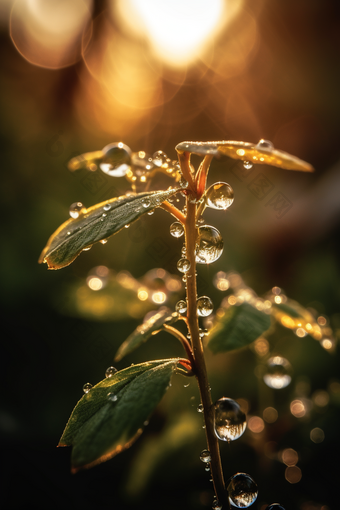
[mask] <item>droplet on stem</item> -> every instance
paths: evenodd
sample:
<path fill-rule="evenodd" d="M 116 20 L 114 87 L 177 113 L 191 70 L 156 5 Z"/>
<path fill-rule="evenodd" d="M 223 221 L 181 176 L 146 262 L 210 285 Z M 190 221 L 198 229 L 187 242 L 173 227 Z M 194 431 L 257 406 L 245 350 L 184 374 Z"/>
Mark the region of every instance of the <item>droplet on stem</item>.
<path fill-rule="evenodd" d="M 231 186 L 227 183 L 221 182 L 217 182 L 209 187 L 205 193 L 206 205 L 211 208 L 221 210 L 225 210 L 231 206 L 234 200 L 234 192 Z"/>
<path fill-rule="evenodd" d="M 246 416 L 241 409 L 238 403 L 229 398 L 223 397 L 214 404 L 214 429 L 216 437 L 221 440 L 230 442 L 239 438 L 244 432 L 246 428 Z"/>
<path fill-rule="evenodd" d="M 191 265 L 189 260 L 185 258 L 181 258 L 177 263 L 177 268 L 180 272 L 185 273 L 190 270 Z"/>
<path fill-rule="evenodd" d="M 182 236 L 184 233 L 184 229 L 183 225 L 179 222 L 175 222 L 171 224 L 170 229 L 170 234 L 174 237 L 178 238 Z"/>
<path fill-rule="evenodd" d="M 258 491 L 257 486 L 253 479 L 247 474 L 243 473 L 237 473 L 228 480 L 227 485 L 227 490 L 230 504 L 235 506 L 238 508 L 246 508 L 254 503 L 258 495 Z"/>
<path fill-rule="evenodd" d="M 184 313 L 187 311 L 187 302 L 185 300 L 181 300 L 179 301 L 178 301 L 175 307 L 176 312 L 183 314 Z"/>
<path fill-rule="evenodd" d="M 122 142 L 108 144 L 103 149 L 104 156 L 99 166 L 102 171 L 108 175 L 115 177 L 120 177 L 125 176 L 127 172 L 131 167 L 131 157 L 132 153 L 130 148 Z"/>
<path fill-rule="evenodd" d="M 206 317 L 210 315 L 212 313 L 213 309 L 213 304 L 211 300 L 208 296 L 203 296 L 197 299 L 197 311 L 198 315 L 202 317 Z"/>
<path fill-rule="evenodd" d="M 205 449 L 201 452 L 200 456 L 200 460 L 204 463 L 210 463 L 211 459 L 211 455 L 209 450 Z"/>
<path fill-rule="evenodd" d="M 92 385 L 91 383 L 85 383 L 83 387 L 83 390 L 85 394 L 89 393 L 89 392 L 93 386 Z"/>
<path fill-rule="evenodd" d="M 219 259 L 223 252 L 223 240 L 219 231 L 215 227 L 207 225 L 205 225 L 198 228 L 198 236 L 196 252 L 196 262 L 202 264 L 208 264 L 213 262 Z"/>
<path fill-rule="evenodd" d="M 82 212 L 83 214 L 86 210 L 86 209 L 81 202 L 76 202 L 72 204 L 71 205 L 69 208 L 69 216 L 75 219 L 79 217 Z"/>
<path fill-rule="evenodd" d="M 269 388 L 277 389 L 281 389 L 287 387 L 290 383 L 292 379 L 291 375 L 292 371 L 291 365 L 288 360 L 280 356 L 275 356 L 270 358 L 267 362 L 266 372 L 263 377 L 264 381 Z"/>

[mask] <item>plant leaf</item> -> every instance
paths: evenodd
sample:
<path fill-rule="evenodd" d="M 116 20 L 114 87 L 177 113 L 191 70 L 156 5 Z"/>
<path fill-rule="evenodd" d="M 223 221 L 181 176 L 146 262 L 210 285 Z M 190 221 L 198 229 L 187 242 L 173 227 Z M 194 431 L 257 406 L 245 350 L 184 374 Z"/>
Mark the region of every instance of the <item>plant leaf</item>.
<path fill-rule="evenodd" d="M 289 170 L 294 170 L 310 172 L 314 171 L 313 167 L 308 163 L 286 152 L 270 148 L 262 148 L 255 144 L 239 141 L 214 141 L 210 142 L 182 142 L 175 147 L 179 154 L 186 152 L 192 153 L 201 156 L 208 155 L 219 156 L 223 155 L 244 161 L 249 161 L 254 164 L 265 164 Z"/>
<path fill-rule="evenodd" d="M 84 395 L 75 407 L 67 424 L 58 446 L 66 446 L 73 445 L 72 458 L 72 471 L 75 472 L 82 468 L 87 468 L 103 461 L 107 460 L 130 446 L 141 433 L 144 423 L 161 399 L 169 385 L 171 377 L 179 361 L 178 357 L 173 359 L 159 360 L 144 363 L 127 368 L 100 382 Z M 118 398 L 112 401 L 107 398 L 110 393 Z"/>
<path fill-rule="evenodd" d="M 157 207 L 172 195 L 178 191 L 178 188 L 165 191 L 157 191 L 145 192 L 134 195 L 126 195 L 108 200 L 95 205 L 89 208 L 76 219 L 71 218 L 62 224 L 49 239 L 46 246 L 42 252 L 39 259 L 39 263 L 46 262 L 49 269 L 59 269 L 68 265 L 85 249 L 90 247 L 95 243 L 105 239 L 121 230 L 124 226 L 133 222 L 149 211 Z"/>
<path fill-rule="evenodd" d="M 152 336 L 161 330 L 164 323 L 170 325 L 177 321 L 179 317 L 178 313 L 174 313 L 167 308 L 160 310 L 145 322 L 136 328 L 123 343 L 119 348 L 116 354 L 115 359 L 116 362 L 121 360 L 125 356 L 133 351 Z"/>
<path fill-rule="evenodd" d="M 225 310 L 224 314 L 212 329 L 210 333 L 208 345 L 214 353 L 230 351 L 244 347 L 256 340 L 261 334 L 269 328 L 271 323 L 270 316 L 258 310 L 246 302 L 236 306 L 231 306 Z"/>

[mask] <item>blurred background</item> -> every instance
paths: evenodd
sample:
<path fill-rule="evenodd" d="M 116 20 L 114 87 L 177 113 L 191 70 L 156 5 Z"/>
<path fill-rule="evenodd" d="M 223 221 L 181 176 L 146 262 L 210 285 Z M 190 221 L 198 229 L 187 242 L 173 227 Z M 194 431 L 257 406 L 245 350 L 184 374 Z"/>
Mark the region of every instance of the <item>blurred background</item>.
<path fill-rule="evenodd" d="M 226 479 L 238 471 L 249 473 L 259 485 L 259 498 L 252 508 L 262 510 L 270 503 L 279 502 L 288 510 L 331 510 L 338 507 L 338 480 L 340 396 L 339 353 L 335 343 L 340 330 L 339 241 L 340 184 L 339 101 L 340 71 L 340 9 L 337 0 L 212 0 L 206 1 L 120 0 L 0 0 L 1 89 L 2 229 L 1 271 L 3 324 L 1 370 L 3 395 L 0 410 L 3 508 L 18 509 L 31 502 L 37 509 L 62 505 L 74 509 L 111 508 L 211 509 L 213 495 L 209 478 L 198 457 L 205 444 L 201 415 L 196 412 L 199 399 L 195 383 L 177 376 L 136 445 L 107 463 L 71 476 L 69 448 L 55 449 L 67 420 L 82 391 L 83 383 L 101 381 L 117 349 L 148 312 L 164 305 L 172 307 L 184 294 L 176 267 L 182 243 L 169 235 L 170 216 L 161 209 L 110 239 L 104 247 L 99 243 L 62 271 L 51 271 L 36 262 L 51 233 L 68 217 L 69 205 L 80 200 L 87 207 L 131 189 L 125 178 L 113 178 L 101 172 L 69 172 L 67 162 L 74 156 L 121 140 L 135 152 L 163 150 L 172 159 L 176 159 L 175 144 L 185 140 L 241 140 L 256 143 L 261 137 L 315 166 L 313 174 L 286 171 L 260 165 L 246 171 L 241 164 L 227 158 L 213 162 L 208 182 L 226 181 L 234 188 L 235 202 L 227 212 L 207 210 L 206 221 L 219 229 L 224 239 L 224 254 L 214 265 L 199 267 L 199 293 L 211 296 L 216 308 L 229 291 L 212 284 L 217 271 L 236 271 L 261 296 L 275 286 L 325 320 L 334 332 L 331 345 L 324 346 L 309 336 L 278 327 L 262 349 L 253 347 L 235 353 L 215 356 L 206 351 L 214 400 L 226 396 L 239 400 L 248 410 L 248 428 L 243 437 L 231 445 L 221 444 Z M 118 369 L 150 359 L 182 356 L 181 346 L 163 332 L 116 365 Z M 260 367 L 273 352 L 286 357 L 293 367 L 292 382 L 278 391 L 263 384 Z M 173 182 L 163 174 L 152 183 L 152 189 L 166 189 Z M 294 411 L 297 399 L 304 404 Z"/>

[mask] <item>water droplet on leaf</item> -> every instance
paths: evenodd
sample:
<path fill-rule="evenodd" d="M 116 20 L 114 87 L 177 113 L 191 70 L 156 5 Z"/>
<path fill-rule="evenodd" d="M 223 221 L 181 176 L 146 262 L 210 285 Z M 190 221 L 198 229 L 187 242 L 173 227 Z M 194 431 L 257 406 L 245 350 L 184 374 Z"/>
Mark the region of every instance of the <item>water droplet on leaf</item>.
<path fill-rule="evenodd" d="M 184 233 L 184 229 L 183 225 L 179 222 L 175 222 L 170 225 L 170 234 L 174 237 L 178 238 L 181 237 Z"/>
<path fill-rule="evenodd" d="M 197 311 L 198 315 L 202 317 L 206 317 L 210 315 L 212 313 L 213 309 L 213 304 L 210 298 L 206 296 L 203 296 L 197 299 Z"/>
<path fill-rule="evenodd" d="M 147 208 L 148 207 L 149 207 L 151 203 L 150 200 L 144 199 L 142 202 L 143 207 Z"/>
<path fill-rule="evenodd" d="M 270 387 L 274 389 L 281 389 L 286 387 L 290 384 L 292 377 L 291 378 L 292 369 L 290 364 L 288 360 L 280 356 L 274 356 L 267 361 L 267 365 L 266 372 L 263 377 L 265 383 Z"/>
<path fill-rule="evenodd" d="M 103 208 L 105 211 L 109 211 L 111 208 L 111 204 L 107 204 L 106 205 L 105 204 Z"/>
<path fill-rule="evenodd" d="M 185 273 L 190 270 L 191 265 L 189 260 L 185 258 L 181 258 L 177 263 L 177 268 L 180 272 Z"/>
<path fill-rule="evenodd" d="M 209 463 L 211 460 L 211 455 L 209 450 L 206 449 L 202 450 L 202 451 L 200 455 L 200 460 L 205 463 Z"/>
<path fill-rule="evenodd" d="M 274 149 L 274 147 L 273 143 L 267 140 L 261 139 L 257 144 L 255 148 L 259 150 L 270 150 Z"/>
<path fill-rule="evenodd" d="M 72 204 L 71 205 L 69 208 L 69 215 L 73 218 L 75 219 L 79 217 L 80 214 L 85 212 L 86 210 L 86 209 L 81 202 L 76 202 Z"/>
<path fill-rule="evenodd" d="M 254 503 L 258 495 L 258 491 L 257 486 L 253 479 L 248 475 L 244 473 L 237 473 L 228 480 L 227 485 L 227 490 L 230 504 L 235 506 L 238 508 L 246 508 Z"/>
<path fill-rule="evenodd" d="M 131 167 L 131 149 L 126 145 L 121 142 L 117 143 L 112 143 L 104 147 L 102 152 L 104 153 L 103 159 L 99 165 L 101 170 L 105 173 L 111 176 L 116 177 L 120 177 L 125 176 L 127 172 Z"/>
<path fill-rule="evenodd" d="M 117 369 L 115 367 L 111 366 L 107 368 L 105 372 L 105 377 L 108 378 L 114 375 L 117 371 Z"/>
<path fill-rule="evenodd" d="M 198 228 L 198 237 L 196 253 L 196 262 L 203 264 L 208 264 L 213 262 L 219 259 L 223 252 L 223 240 L 219 232 L 214 226 L 205 225 Z"/>
<path fill-rule="evenodd" d="M 206 201 L 206 205 L 211 208 L 221 210 L 225 210 L 233 204 L 234 198 L 234 192 L 232 188 L 229 184 L 222 182 L 217 182 L 209 187 L 205 194 Z"/>
<path fill-rule="evenodd" d="M 214 404 L 214 431 L 218 439 L 229 442 L 238 439 L 243 434 L 246 428 L 246 416 L 241 409 L 238 403 L 229 398 L 223 397 Z"/>
<path fill-rule="evenodd" d="M 175 307 L 176 312 L 183 314 L 184 313 L 187 311 L 187 302 L 185 300 L 181 300 L 179 301 L 178 301 Z"/>
<path fill-rule="evenodd" d="M 203 405 L 201 404 L 199 404 L 197 408 L 197 410 L 199 413 L 203 413 L 204 409 Z"/>
<path fill-rule="evenodd" d="M 243 162 L 243 166 L 246 170 L 250 170 L 253 166 L 253 164 L 249 161 L 245 161 Z"/>
<path fill-rule="evenodd" d="M 110 393 L 107 395 L 107 399 L 111 402 L 116 402 L 118 399 L 117 395 L 114 394 L 114 393 Z"/>
<path fill-rule="evenodd" d="M 83 390 L 86 395 L 91 389 L 93 387 L 91 383 L 85 383 L 83 387 Z"/>

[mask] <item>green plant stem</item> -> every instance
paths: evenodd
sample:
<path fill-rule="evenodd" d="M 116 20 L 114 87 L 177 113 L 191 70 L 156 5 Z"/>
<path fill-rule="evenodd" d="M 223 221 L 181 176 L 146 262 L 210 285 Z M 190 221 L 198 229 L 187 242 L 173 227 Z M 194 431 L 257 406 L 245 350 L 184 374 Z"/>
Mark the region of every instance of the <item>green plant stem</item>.
<path fill-rule="evenodd" d="M 196 302 L 197 302 L 196 268 L 195 253 L 197 235 L 196 220 L 196 203 L 190 203 L 190 196 L 186 199 L 187 214 L 185 228 L 186 255 L 191 265 L 187 275 L 186 287 L 188 328 L 190 332 L 192 344 L 194 363 L 193 370 L 197 379 L 203 408 L 207 444 L 211 457 L 211 472 L 216 496 L 219 502 L 227 509 L 223 474 L 218 440 L 214 433 L 214 412 L 207 373 L 202 343 L 199 334 L 199 328 Z"/>
<path fill-rule="evenodd" d="M 190 345 L 188 341 L 180 331 L 173 327 L 165 324 L 164 323 L 163 328 L 166 332 L 167 331 L 179 340 L 182 344 L 188 356 L 190 362 L 193 367 L 194 362 L 192 350 Z"/>

